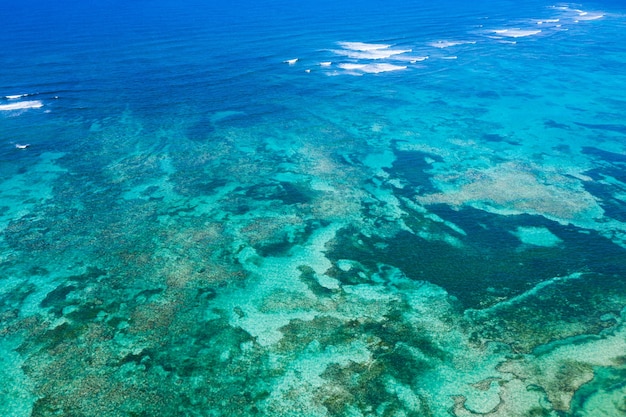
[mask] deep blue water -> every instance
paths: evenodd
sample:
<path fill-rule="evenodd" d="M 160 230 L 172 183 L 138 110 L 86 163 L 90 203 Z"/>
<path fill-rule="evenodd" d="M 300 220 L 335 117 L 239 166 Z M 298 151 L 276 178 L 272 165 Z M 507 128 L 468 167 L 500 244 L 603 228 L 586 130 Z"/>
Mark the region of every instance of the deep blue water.
<path fill-rule="evenodd" d="M 624 416 L 625 412 L 626 290 L 626 101 L 622 92 L 626 83 L 626 13 L 621 2 L 568 3 L 495 1 L 232 2 L 174 1 L 45 2 L 29 0 L 0 6 L 0 326 L 0 416 L 476 416 Z"/>

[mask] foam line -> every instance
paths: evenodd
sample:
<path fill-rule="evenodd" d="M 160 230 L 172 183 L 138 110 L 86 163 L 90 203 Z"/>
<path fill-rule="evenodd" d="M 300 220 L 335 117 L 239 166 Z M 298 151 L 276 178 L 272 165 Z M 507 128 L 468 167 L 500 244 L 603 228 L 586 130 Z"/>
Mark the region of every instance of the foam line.
<path fill-rule="evenodd" d="M 470 44 L 474 44 L 477 42 L 473 41 L 456 41 L 438 40 L 440 41 L 436 41 L 429 43 L 430 46 L 442 49 L 460 45 Z"/>
<path fill-rule="evenodd" d="M 520 37 L 525 37 L 535 35 L 542 32 L 541 30 L 527 30 L 517 28 L 513 29 L 501 29 L 493 30 L 493 32 L 501 36 L 517 38 Z"/>
<path fill-rule="evenodd" d="M 18 94 L 16 95 L 9 95 L 5 96 L 5 99 L 10 100 L 14 100 L 25 97 L 29 96 L 31 94 Z"/>
<path fill-rule="evenodd" d="M 602 18 L 605 16 L 602 14 L 589 14 L 586 12 L 583 13 L 585 14 L 581 14 L 578 16 L 578 20 L 582 20 L 586 21 L 593 20 L 597 20 Z"/>
<path fill-rule="evenodd" d="M 389 48 L 393 45 L 385 44 L 378 44 L 358 42 L 338 42 L 338 45 L 347 50 L 358 51 L 364 51 L 364 52 Z"/>
<path fill-rule="evenodd" d="M 7 104 L 0 105 L 0 111 L 8 111 L 26 109 L 35 108 L 39 108 L 43 106 L 42 102 L 38 100 L 33 100 L 31 101 L 24 101 L 15 103 Z"/>
<path fill-rule="evenodd" d="M 406 66 L 395 65 L 386 63 L 372 64 L 360 64 L 342 63 L 344 64 L 339 64 L 339 68 L 352 72 L 373 73 L 379 73 L 392 71 L 403 70 L 407 68 Z"/>
<path fill-rule="evenodd" d="M 370 60 L 385 59 L 393 56 L 411 52 L 411 49 L 403 50 L 386 49 L 382 50 L 362 51 L 342 50 L 333 50 L 334 53 L 341 56 L 344 56 L 355 59 L 368 59 Z"/>
<path fill-rule="evenodd" d="M 537 19 L 536 24 L 542 25 L 540 24 L 551 23 L 557 23 L 561 20 L 557 18 L 558 19 L 546 19 L 538 20 Z"/>

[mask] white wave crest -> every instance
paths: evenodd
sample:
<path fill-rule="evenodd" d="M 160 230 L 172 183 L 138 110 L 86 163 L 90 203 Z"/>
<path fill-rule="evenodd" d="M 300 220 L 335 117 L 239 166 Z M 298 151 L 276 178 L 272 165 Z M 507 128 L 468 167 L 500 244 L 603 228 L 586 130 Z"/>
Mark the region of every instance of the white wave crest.
<path fill-rule="evenodd" d="M 574 22 L 596 20 L 603 18 L 606 15 L 602 12 L 590 12 L 576 8 L 572 8 L 568 6 L 556 6 L 552 9 L 559 10 L 564 18 L 574 19 Z"/>
<path fill-rule="evenodd" d="M 0 105 L 0 111 L 6 111 L 19 110 L 44 107 L 42 101 L 36 100 L 29 101 L 25 101 L 14 103 L 8 104 L 4 104 Z"/>
<path fill-rule="evenodd" d="M 385 44 L 378 44 L 358 42 L 338 42 L 337 44 L 344 49 L 356 51 L 368 51 L 384 49 L 390 48 L 393 45 Z"/>
<path fill-rule="evenodd" d="M 429 45 L 433 47 L 442 49 L 460 45 L 469 44 L 474 44 L 477 42 L 473 41 L 458 41 L 438 40 L 440 41 L 435 41 L 430 43 Z"/>
<path fill-rule="evenodd" d="M 342 49 L 331 50 L 337 55 L 344 56 L 353 59 L 360 59 L 373 60 L 386 59 L 395 56 L 411 52 L 411 49 L 395 49 L 389 44 L 379 44 L 359 42 L 339 42 L 337 43 Z"/>
<path fill-rule="evenodd" d="M 340 68 L 353 73 L 374 73 L 374 74 L 386 72 L 393 71 L 403 70 L 407 68 L 406 66 L 396 65 L 387 63 L 365 64 L 361 64 L 343 63 L 338 65 Z"/>
<path fill-rule="evenodd" d="M 364 59 L 371 60 L 386 59 L 396 55 L 400 55 L 406 53 L 411 52 L 411 49 L 375 49 L 368 51 L 359 51 L 343 49 L 331 51 L 337 55 L 344 56 L 354 59 Z"/>
<path fill-rule="evenodd" d="M 18 94 L 16 95 L 9 95 L 5 96 L 5 99 L 10 100 L 14 100 L 25 97 L 29 96 L 31 94 Z"/>
<path fill-rule="evenodd" d="M 541 30 L 528 30 L 515 28 L 513 29 L 501 29 L 493 30 L 493 32 L 501 36 L 516 38 L 530 36 L 538 34 L 542 32 Z"/>
<path fill-rule="evenodd" d="M 604 17 L 604 14 L 589 14 L 588 12 L 584 12 L 580 14 L 579 13 L 578 19 L 579 21 L 582 20 L 586 21 L 591 20 L 596 20 L 600 19 Z"/>
<path fill-rule="evenodd" d="M 561 20 L 557 18 L 555 19 L 546 19 L 536 20 L 536 24 L 543 25 L 541 24 L 557 23 Z"/>

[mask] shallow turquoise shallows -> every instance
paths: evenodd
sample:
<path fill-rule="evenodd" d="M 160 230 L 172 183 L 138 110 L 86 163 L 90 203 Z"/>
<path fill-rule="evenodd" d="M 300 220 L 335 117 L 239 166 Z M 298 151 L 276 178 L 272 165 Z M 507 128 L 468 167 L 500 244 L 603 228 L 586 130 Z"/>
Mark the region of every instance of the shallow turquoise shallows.
<path fill-rule="evenodd" d="M 626 417 L 626 5 L 618 0 L 576 4 L 530 1 L 320 0 L 60 1 L 27 0 L 0 3 L 0 417 L 276 416 L 281 417 Z"/>

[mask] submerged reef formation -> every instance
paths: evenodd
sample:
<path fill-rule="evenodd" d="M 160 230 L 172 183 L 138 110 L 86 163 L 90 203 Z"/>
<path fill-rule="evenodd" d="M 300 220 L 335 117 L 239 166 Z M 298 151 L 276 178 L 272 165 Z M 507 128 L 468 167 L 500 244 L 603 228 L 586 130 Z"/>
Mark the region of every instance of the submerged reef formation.
<path fill-rule="evenodd" d="M 330 0 L 306 2 L 171 1 L 79 2 L 14 2 L 1 8 L 0 149 L 0 417 L 626 417 L 626 98 L 626 45 L 623 6 L 615 2 L 605 11 L 542 1 L 393 1 L 351 2 Z"/>
<path fill-rule="evenodd" d="M 591 416 L 594 409 L 613 416 L 625 415 L 626 273 L 625 223 L 608 215 L 606 194 L 626 185 L 602 169 L 622 167 L 622 162 L 596 164 L 597 151 L 578 172 L 571 165 L 543 164 L 521 156 L 500 161 L 479 146 L 464 147 L 458 140 L 422 145 L 412 133 L 392 131 L 380 124 L 360 126 L 357 136 L 322 118 L 301 123 L 288 116 L 281 129 L 260 119 L 251 127 L 216 116 L 207 140 L 186 139 L 184 127 L 171 131 L 146 126 L 131 114 L 92 125 L 88 139 L 65 153 L 42 152 L 27 169 L 30 184 L 19 176 L 1 186 L 14 192 L 15 204 L 2 211 L 2 269 L 13 279 L 2 281 L 1 357 L 3 382 L 0 414 L 15 416 L 269 415 L 276 416 Z M 483 167 L 463 162 L 470 151 Z"/>

